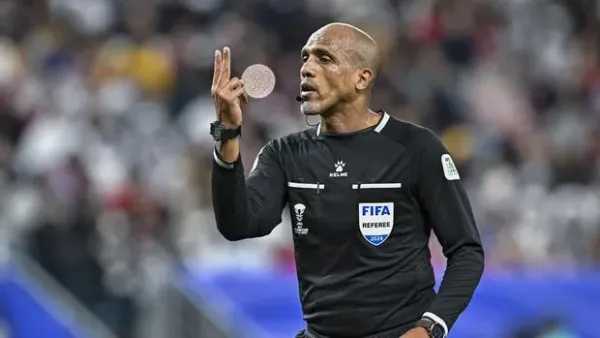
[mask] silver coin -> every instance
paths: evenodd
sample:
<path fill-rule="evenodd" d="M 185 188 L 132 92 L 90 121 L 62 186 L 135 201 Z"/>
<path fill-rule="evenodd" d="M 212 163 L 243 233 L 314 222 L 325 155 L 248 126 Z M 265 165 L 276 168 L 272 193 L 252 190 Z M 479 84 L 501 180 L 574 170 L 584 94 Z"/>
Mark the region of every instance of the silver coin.
<path fill-rule="evenodd" d="M 256 98 L 263 98 L 269 95 L 273 90 L 275 86 L 275 76 L 272 70 L 267 66 L 260 64 L 255 64 L 246 68 L 242 75 L 242 79 L 244 82 L 244 88 L 249 97 Z"/>

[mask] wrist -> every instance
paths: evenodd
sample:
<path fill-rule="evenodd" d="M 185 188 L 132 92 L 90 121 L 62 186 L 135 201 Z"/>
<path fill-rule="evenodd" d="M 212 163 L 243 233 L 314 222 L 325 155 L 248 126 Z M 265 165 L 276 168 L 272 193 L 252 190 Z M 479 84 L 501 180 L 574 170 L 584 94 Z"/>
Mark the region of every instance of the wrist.
<path fill-rule="evenodd" d="M 234 163 L 238 160 L 240 152 L 239 149 L 239 140 L 241 133 L 241 126 L 234 128 L 229 127 L 220 121 L 216 121 L 210 124 L 210 133 L 216 142 L 214 157 L 217 164 L 224 168 L 229 169 L 234 168 Z"/>
<path fill-rule="evenodd" d="M 237 140 L 241 134 L 241 124 L 236 127 L 231 127 L 225 124 L 221 121 L 216 120 L 210 124 L 210 133 L 213 137 L 215 141 L 225 143 L 230 140 L 235 139 Z"/>
<path fill-rule="evenodd" d="M 219 121 L 223 126 L 224 128 L 229 129 L 236 129 L 241 126 L 242 122 L 241 120 L 237 120 L 223 119 L 219 119 Z"/>
<path fill-rule="evenodd" d="M 239 159 L 240 155 L 238 138 L 233 138 L 235 139 L 231 139 L 224 141 L 220 141 L 216 143 L 216 148 L 215 150 L 221 160 L 229 165 L 232 165 Z"/>
<path fill-rule="evenodd" d="M 414 328 L 415 331 L 420 333 L 423 337 L 431 337 L 431 336 L 428 330 L 423 327 L 418 326 Z"/>
<path fill-rule="evenodd" d="M 431 318 L 424 315 L 421 319 L 416 322 L 415 327 L 423 329 L 427 334 L 428 337 L 435 338 L 445 338 L 447 334 L 447 329 L 439 323 Z"/>

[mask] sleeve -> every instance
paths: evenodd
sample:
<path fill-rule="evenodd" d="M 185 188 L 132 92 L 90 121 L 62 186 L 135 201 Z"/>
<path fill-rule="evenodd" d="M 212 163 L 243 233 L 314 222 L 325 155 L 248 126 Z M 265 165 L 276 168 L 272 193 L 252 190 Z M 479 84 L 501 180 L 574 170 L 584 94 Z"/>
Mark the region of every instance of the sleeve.
<path fill-rule="evenodd" d="M 285 203 L 285 177 L 272 146 L 268 143 L 258 154 L 248 178 L 245 178 L 243 165 L 240 156 L 234 163 L 228 163 L 222 160 L 215 148 L 212 178 L 212 189 L 213 207 L 217 226 L 219 231 L 227 240 L 234 241 L 268 235 L 282 220 L 281 216 Z"/>
<path fill-rule="evenodd" d="M 481 278 L 484 268 L 484 253 L 480 237 L 469 201 L 461 182 L 459 173 L 450 155 L 442 143 L 432 132 L 428 131 L 427 135 L 421 144 L 422 150 L 420 155 L 418 189 L 418 198 L 427 224 L 432 228 L 442 247 L 447 260 L 447 267 L 438 294 L 423 316 L 439 323 L 445 329 L 446 335 L 461 313 L 466 309 Z"/>

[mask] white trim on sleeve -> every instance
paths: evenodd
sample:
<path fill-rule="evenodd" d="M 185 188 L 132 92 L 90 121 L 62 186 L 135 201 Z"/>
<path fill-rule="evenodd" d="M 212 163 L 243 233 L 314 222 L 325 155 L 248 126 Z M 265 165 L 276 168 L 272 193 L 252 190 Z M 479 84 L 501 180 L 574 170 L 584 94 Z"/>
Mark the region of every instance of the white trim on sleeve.
<path fill-rule="evenodd" d="M 221 167 L 227 169 L 232 169 L 234 168 L 234 164 L 232 163 L 228 163 L 223 161 L 219 156 L 216 149 L 213 152 L 213 157 L 216 163 Z"/>
<path fill-rule="evenodd" d="M 428 312 L 427 312 L 423 314 L 423 317 L 425 317 L 434 321 L 440 325 L 441 325 L 444 330 L 445 334 L 444 335 L 445 338 L 448 334 L 448 327 L 444 320 L 442 319 L 438 316 L 432 313 Z"/>

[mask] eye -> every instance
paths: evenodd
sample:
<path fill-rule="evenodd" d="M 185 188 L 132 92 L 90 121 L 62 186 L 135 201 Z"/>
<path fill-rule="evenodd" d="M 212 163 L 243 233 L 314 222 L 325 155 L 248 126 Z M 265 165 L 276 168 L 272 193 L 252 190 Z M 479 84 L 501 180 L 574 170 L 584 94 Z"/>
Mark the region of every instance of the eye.
<path fill-rule="evenodd" d="M 332 60 L 329 56 L 325 55 L 323 55 L 319 57 L 319 62 L 324 63 L 328 63 L 332 62 Z"/>
<path fill-rule="evenodd" d="M 303 63 L 307 62 L 308 58 L 307 54 L 306 56 L 305 54 L 303 57 L 302 55 L 302 59 L 301 57 Z"/>

